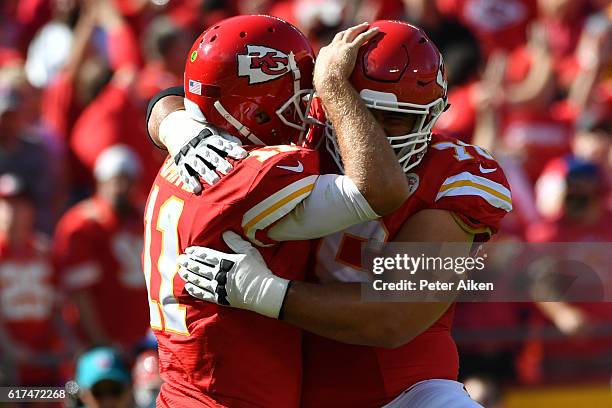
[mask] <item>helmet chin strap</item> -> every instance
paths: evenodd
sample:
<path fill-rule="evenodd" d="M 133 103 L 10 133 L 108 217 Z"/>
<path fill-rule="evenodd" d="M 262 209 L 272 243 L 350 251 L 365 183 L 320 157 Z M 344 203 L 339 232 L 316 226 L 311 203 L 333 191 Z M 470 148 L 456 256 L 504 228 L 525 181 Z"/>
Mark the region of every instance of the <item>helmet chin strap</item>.
<path fill-rule="evenodd" d="M 229 123 L 237 129 L 240 134 L 249 140 L 253 144 L 266 146 L 267 145 L 251 132 L 250 129 L 241 123 L 227 111 L 219 101 L 215 101 L 214 106 L 215 108 L 221 116 L 225 118 Z M 187 111 L 193 119 L 201 123 L 206 124 L 208 123 L 207 119 L 202 112 L 198 105 L 186 98 L 184 98 L 185 107 Z"/>
<path fill-rule="evenodd" d="M 253 143 L 253 144 L 265 146 L 266 144 L 257 137 L 251 131 L 248 127 L 244 125 L 228 112 L 219 101 L 215 101 L 213 105 L 220 115 L 224 117 L 229 123 L 237 129 L 239 133 Z"/>

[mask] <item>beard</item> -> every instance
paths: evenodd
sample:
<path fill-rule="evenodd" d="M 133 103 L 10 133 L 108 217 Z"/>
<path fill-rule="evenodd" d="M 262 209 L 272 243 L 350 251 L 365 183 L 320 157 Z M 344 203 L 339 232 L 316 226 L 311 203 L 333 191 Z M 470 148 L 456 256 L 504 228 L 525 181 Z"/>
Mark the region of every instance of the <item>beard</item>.
<path fill-rule="evenodd" d="M 120 217 L 127 215 L 132 212 L 133 207 L 129 196 L 125 195 L 120 195 L 113 200 L 112 204 L 115 211 Z"/>

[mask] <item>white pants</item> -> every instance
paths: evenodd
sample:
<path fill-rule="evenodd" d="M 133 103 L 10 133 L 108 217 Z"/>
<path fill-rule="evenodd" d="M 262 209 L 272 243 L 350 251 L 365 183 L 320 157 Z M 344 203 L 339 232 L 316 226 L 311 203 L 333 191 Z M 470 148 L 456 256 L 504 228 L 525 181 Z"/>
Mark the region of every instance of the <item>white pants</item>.
<path fill-rule="evenodd" d="M 419 382 L 400 394 L 398 397 L 382 408 L 484 408 L 479 404 L 471 399 L 461 383 L 455 381 L 442 379 L 432 379 Z"/>

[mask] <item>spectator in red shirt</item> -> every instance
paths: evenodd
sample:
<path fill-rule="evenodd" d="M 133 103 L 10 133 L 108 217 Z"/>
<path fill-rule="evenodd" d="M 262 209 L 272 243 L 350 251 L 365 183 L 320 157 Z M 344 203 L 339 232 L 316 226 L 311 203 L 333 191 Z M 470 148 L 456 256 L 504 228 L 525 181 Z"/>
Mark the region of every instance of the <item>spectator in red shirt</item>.
<path fill-rule="evenodd" d="M 130 147 L 138 157 L 143 167 L 142 181 L 141 187 L 150 185 L 156 174 L 163 159 L 161 151 L 150 144 L 142 142 L 147 138 L 145 130 L 141 120 L 145 114 L 145 107 L 142 100 L 137 95 L 136 88 L 136 70 L 125 70 L 115 74 L 114 78 L 90 105 L 85 110 L 75 125 L 71 142 L 71 148 L 79 160 L 92 175 L 96 161 L 103 150 L 115 144 L 122 143 Z M 143 196 L 144 188 L 140 189 Z"/>
<path fill-rule="evenodd" d="M 568 98 L 571 102 L 574 109 L 594 109 L 607 110 L 608 116 L 612 110 L 612 4 L 608 15 L 603 12 L 593 14 L 588 18 L 574 55 L 576 66 L 570 73 L 572 77 Z"/>
<path fill-rule="evenodd" d="M 45 2 L 52 3 L 53 15 L 47 23 L 46 18 L 42 20 L 45 24 L 40 28 L 27 47 L 27 54 L 26 69 L 29 81 L 37 88 L 43 88 L 52 80 L 65 63 L 70 53 L 74 38 L 73 31 L 79 11 L 78 2 L 64 1 Z M 37 2 L 42 4 L 42 0 L 25 0 L 22 4 Z M 29 14 L 35 14 L 37 10 L 29 10 Z M 83 7 L 81 11 L 86 12 L 88 7 Z M 86 5 L 89 0 L 85 0 L 81 2 Z M 53 47 L 48 46 L 53 43 Z"/>
<path fill-rule="evenodd" d="M 108 43 L 109 63 L 114 72 L 112 79 L 81 114 L 74 127 L 70 141 L 70 148 L 82 165 L 92 174 L 96 160 L 101 152 L 112 145 L 120 143 L 128 145 L 138 156 L 143 168 L 141 181 L 147 188 L 154 178 L 164 158 L 159 150 L 149 144 L 141 142 L 147 138 L 141 119 L 145 117 L 146 101 L 140 97 L 137 88 L 137 75 L 141 59 L 135 35 L 114 7 L 107 0 L 99 4 L 98 19 L 108 35 Z"/>
<path fill-rule="evenodd" d="M 182 85 L 184 68 L 184 58 L 190 48 L 193 38 L 190 31 L 174 23 L 172 19 L 165 16 L 159 16 L 152 20 L 144 34 L 143 41 L 144 48 L 145 66 L 138 76 L 139 77 L 137 86 L 139 95 L 143 100 L 148 100 L 163 89 Z"/>
<path fill-rule="evenodd" d="M 522 167 L 531 183 L 535 181 L 548 161 L 561 155 L 569 153 L 573 134 L 573 118 L 566 116 L 565 101 L 558 101 L 558 83 L 553 66 L 554 62 L 548 48 L 543 31 L 534 29 L 531 33 L 528 46 L 515 49 L 508 57 L 502 88 L 500 89 L 499 132 L 502 138 L 500 147 L 520 161 Z"/>
<path fill-rule="evenodd" d="M 576 72 L 576 62 L 574 52 L 583 31 L 588 13 L 589 3 L 587 0 L 538 0 L 538 5 L 540 14 L 538 24 L 541 24 L 544 31 L 549 49 L 554 62 L 553 66 L 560 81 L 564 88 L 568 86 Z"/>
<path fill-rule="evenodd" d="M 43 131 L 34 122 L 37 111 L 32 89 L 25 79 L 25 74 L 22 67 L 18 65 L 6 67 L 0 70 L 0 173 L 10 172 L 15 174 L 24 180 L 30 188 L 36 206 L 35 223 L 37 229 L 47 233 L 51 232 L 55 217 L 54 211 L 58 205 L 57 200 L 61 195 L 62 186 L 59 167 L 61 160 L 55 161 L 53 153 Z"/>
<path fill-rule="evenodd" d="M 549 164 L 542 176 L 538 190 L 538 202 L 553 201 L 558 209 L 558 213 L 544 222 L 533 226 L 528 230 L 528 239 L 532 242 L 548 242 L 577 243 L 573 246 L 567 244 L 563 253 L 568 258 L 581 260 L 599 275 L 601 284 L 610 284 L 606 279 L 612 259 L 610 252 L 596 242 L 612 243 L 612 212 L 608 207 L 605 199 L 607 190 L 602 169 L 595 164 L 572 156 L 567 156 L 556 160 Z M 602 356 L 609 356 L 612 351 L 611 335 L 606 330 L 612 321 L 612 304 L 601 299 L 593 299 L 590 303 L 583 292 L 582 302 L 538 302 L 537 304 L 544 317 L 560 331 L 559 335 L 545 343 L 543 361 L 545 372 L 558 377 L 575 375 L 577 370 L 590 377 L 606 380 L 609 375 L 608 366 L 599 364 Z M 574 263 L 572 270 L 561 270 L 562 265 L 552 264 L 552 272 L 570 274 L 586 272 L 577 270 Z M 587 290 L 589 295 L 597 297 L 597 291 L 606 291 L 605 287 L 593 287 Z M 555 181 L 560 184 L 555 188 L 551 188 Z M 539 325 L 546 324 L 540 320 Z M 577 369 L 575 364 L 581 365 Z"/>
<path fill-rule="evenodd" d="M 82 110 L 91 100 L 95 94 L 96 83 L 108 80 L 108 74 L 104 69 L 104 64 L 98 59 L 92 58 L 90 40 L 96 26 L 96 9 L 88 3 L 84 3 L 72 36 L 70 51 L 64 65 L 53 78 L 49 78 L 44 92 L 42 110 L 43 120 L 50 130 L 65 144 L 76 119 Z M 90 62 L 95 62 L 96 70 Z"/>
<path fill-rule="evenodd" d="M 71 300 L 77 305 L 80 314 L 77 324 L 87 344 L 113 343 L 130 350 L 146 333 L 148 326 L 148 312 L 145 283 L 140 264 L 142 245 L 142 210 L 133 200 L 133 194 L 140 172 L 139 158 L 125 145 L 116 145 L 105 150 L 96 161 L 95 172 L 97 187 L 95 196 L 78 204 L 67 212 L 60 221 L 56 230 L 54 251 L 61 278 Z"/>
<path fill-rule="evenodd" d="M 53 272 L 48 240 L 34 230 L 34 208 L 32 198 L 23 180 L 12 174 L 6 173 L 0 176 L 0 371 L 6 385 L 40 386 L 59 385 L 60 379 L 58 368 L 62 358 L 62 344 L 60 336 L 66 334 L 65 328 L 61 331 L 58 311 L 59 301 L 56 278 Z"/>

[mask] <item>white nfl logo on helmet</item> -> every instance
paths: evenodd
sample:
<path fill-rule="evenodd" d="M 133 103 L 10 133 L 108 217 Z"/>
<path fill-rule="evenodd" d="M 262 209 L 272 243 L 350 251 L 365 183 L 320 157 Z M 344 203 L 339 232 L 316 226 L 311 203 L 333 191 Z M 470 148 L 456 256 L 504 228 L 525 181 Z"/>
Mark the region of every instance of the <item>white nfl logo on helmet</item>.
<path fill-rule="evenodd" d="M 420 180 L 419 176 L 415 173 L 410 173 L 406 174 L 407 179 L 409 188 L 409 192 L 408 196 L 411 196 L 417 190 L 419 186 Z"/>
<path fill-rule="evenodd" d="M 247 45 L 247 54 L 238 54 L 238 76 L 249 76 L 249 85 L 267 82 L 278 78 L 290 72 L 289 63 L 289 56 L 281 51 L 268 47 L 256 45 Z"/>

